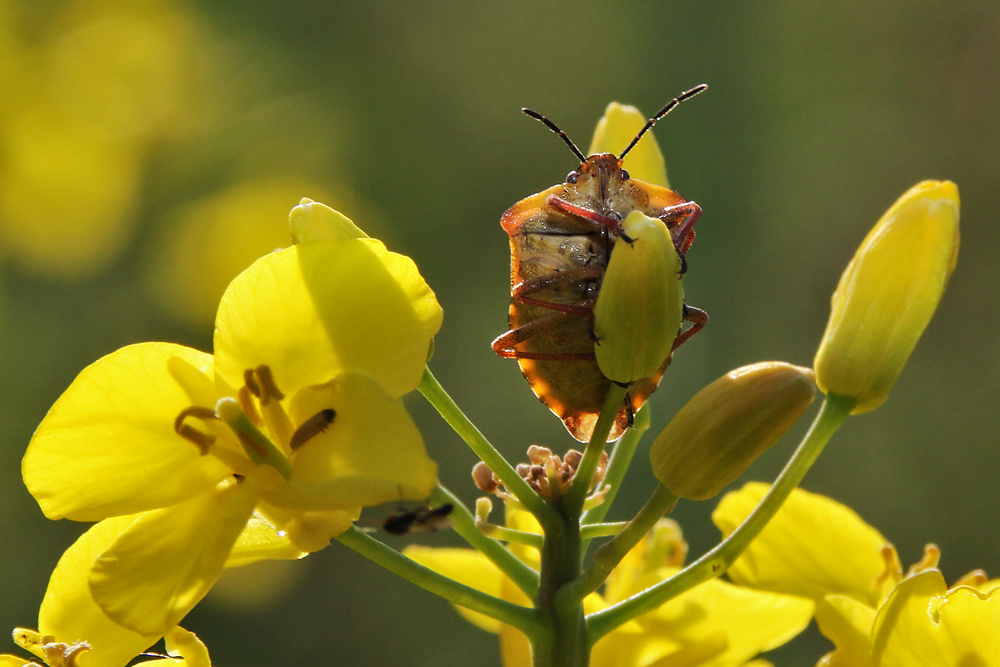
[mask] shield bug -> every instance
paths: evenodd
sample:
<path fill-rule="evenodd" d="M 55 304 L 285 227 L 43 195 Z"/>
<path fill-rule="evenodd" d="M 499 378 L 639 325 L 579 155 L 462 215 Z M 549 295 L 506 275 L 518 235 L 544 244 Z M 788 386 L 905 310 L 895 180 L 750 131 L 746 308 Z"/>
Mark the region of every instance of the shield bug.
<path fill-rule="evenodd" d="M 579 441 L 589 441 L 611 382 L 601 372 L 594 354 L 593 311 L 612 250 L 617 241 L 630 242 L 619 224 L 629 212 L 638 210 L 665 223 L 681 260 L 682 272 L 686 269 L 685 256 L 694 238 L 694 226 L 702 209 L 668 188 L 632 179 L 622 166 L 625 156 L 656 123 L 679 104 L 708 88 L 704 83 L 679 95 L 651 117 L 621 154 L 599 153 L 586 157 L 560 128 L 539 113 L 523 108 L 525 114 L 541 122 L 563 139 L 581 163 L 563 182 L 517 202 L 502 215 L 500 223 L 509 236 L 511 253 L 511 303 L 509 311 L 510 330 L 493 341 L 492 348 L 501 357 L 517 359 L 522 371 L 537 397 L 562 419 L 570 434 Z M 632 383 L 608 439 L 615 440 L 630 426 L 634 414 L 657 387 L 673 351 L 707 323 L 706 312 L 684 305 L 682 318 L 693 325 L 679 332 L 670 353 L 655 376 Z"/>

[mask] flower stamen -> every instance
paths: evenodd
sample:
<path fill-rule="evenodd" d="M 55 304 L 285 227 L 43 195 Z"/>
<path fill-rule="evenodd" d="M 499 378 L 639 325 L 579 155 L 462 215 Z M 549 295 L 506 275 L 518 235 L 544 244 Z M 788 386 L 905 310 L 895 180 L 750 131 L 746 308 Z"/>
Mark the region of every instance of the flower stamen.
<path fill-rule="evenodd" d="M 258 406 L 248 408 L 245 404 L 253 405 L 253 401 L 241 390 L 238 400 L 243 412 L 252 423 L 259 427 L 267 427 L 276 443 L 289 444 L 294 435 L 294 429 L 290 420 L 280 402 L 285 396 L 277 386 L 269 366 L 261 365 L 253 369 L 244 370 L 244 390 L 257 399 Z"/>
<path fill-rule="evenodd" d="M 334 420 L 336 413 L 333 409 L 328 408 L 321 411 L 301 424 L 292 435 L 289 441 L 289 446 L 293 452 L 310 440 L 326 430 Z"/>
<path fill-rule="evenodd" d="M 263 420 L 258 410 L 254 399 L 257 395 L 248 383 L 239 389 L 237 395 L 237 400 L 242 411 L 253 424 L 259 428 L 264 426 Z M 253 382 L 251 372 L 247 371 L 244 375 L 244 379 L 250 378 L 250 382 Z M 256 387 L 255 381 L 253 386 Z"/>
<path fill-rule="evenodd" d="M 213 409 L 198 406 L 191 406 L 181 411 L 175 420 L 174 425 L 175 432 L 183 438 L 196 445 L 199 449 L 202 455 L 207 455 L 216 438 L 212 434 L 203 432 L 186 423 L 185 418 L 190 417 L 201 420 L 218 419 Z"/>

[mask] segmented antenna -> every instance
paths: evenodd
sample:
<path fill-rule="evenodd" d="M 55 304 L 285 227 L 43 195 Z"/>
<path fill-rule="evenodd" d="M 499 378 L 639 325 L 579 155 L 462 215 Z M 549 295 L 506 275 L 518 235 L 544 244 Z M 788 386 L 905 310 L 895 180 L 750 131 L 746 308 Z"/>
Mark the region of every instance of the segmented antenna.
<path fill-rule="evenodd" d="M 581 163 L 586 161 L 586 157 L 560 128 L 545 116 L 527 108 L 522 108 L 522 112 L 530 117 L 540 121 L 545 124 L 548 128 L 562 138 L 566 144 L 570 147 L 571 151 L 580 159 Z"/>
<path fill-rule="evenodd" d="M 701 84 L 683 93 L 669 102 L 656 114 L 650 118 L 632 141 L 619 156 L 618 160 L 622 160 L 626 155 L 638 142 L 645 133 L 649 130 L 661 119 L 682 102 L 691 98 L 707 89 L 707 84 Z"/>

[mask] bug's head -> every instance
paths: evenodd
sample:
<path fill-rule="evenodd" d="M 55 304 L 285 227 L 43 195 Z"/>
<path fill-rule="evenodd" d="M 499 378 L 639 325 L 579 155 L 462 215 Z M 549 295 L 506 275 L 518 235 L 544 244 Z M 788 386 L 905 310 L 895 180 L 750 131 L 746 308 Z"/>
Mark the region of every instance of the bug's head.
<path fill-rule="evenodd" d="M 669 102 L 656 114 L 652 116 L 623 151 L 617 157 L 612 154 L 597 154 L 587 157 L 564 132 L 552 121 L 543 115 L 530 109 L 522 108 L 523 113 L 541 122 L 564 141 L 573 153 L 582 162 L 580 168 L 570 172 L 566 179 L 567 183 L 574 184 L 591 170 L 603 169 L 609 174 L 614 169 L 620 170 L 620 175 L 623 180 L 627 180 L 630 175 L 620 166 L 625 157 L 639 141 L 643 135 L 680 103 L 691 98 L 707 89 L 707 84 L 700 84 L 678 96 Z"/>

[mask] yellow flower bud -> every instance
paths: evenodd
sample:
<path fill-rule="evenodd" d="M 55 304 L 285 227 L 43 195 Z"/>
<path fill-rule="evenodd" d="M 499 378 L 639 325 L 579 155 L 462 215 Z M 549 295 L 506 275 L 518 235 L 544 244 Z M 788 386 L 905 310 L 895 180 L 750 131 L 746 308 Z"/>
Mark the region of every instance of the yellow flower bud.
<path fill-rule="evenodd" d="M 959 197 L 957 187 L 951 181 L 923 181 L 907 191 L 882 217 L 865 239 L 843 274 L 833 295 L 831 315 L 814 362 L 818 386 L 826 393 L 853 398 L 858 401 L 852 414 L 870 411 L 883 403 L 939 303 L 957 259 L 959 240 Z"/>
<path fill-rule="evenodd" d="M 813 371 L 782 362 L 762 362 L 733 370 L 700 391 L 682 408 L 656 439 L 651 447 L 650 458 L 654 474 L 675 496 L 704 501 L 714 496 L 725 486 L 739 477 L 755 459 L 783 436 L 811 403 L 815 392 Z"/>
<path fill-rule="evenodd" d="M 646 123 L 647 119 L 637 108 L 612 102 L 598 123 L 587 155 L 602 153 L 611 153 L 618 155 L 625 149 Z M 639 142 L 624 159 L 623 168 L 629 172 L 632 177 L 652 184 L 669 187 L 664 158 L 652 132 L 647 132 Z"/>
<path fill-rule="evenodd" d="M 680 273 L 681 262 L 666 225 L 662 221 L 633 210 L 621 224 L 631 243 L 619 238 L 612 252 L 594 311 L 595 323 L 594 332 L 598 339 L 595 349 L 598 364 L 606 377 L 619 383 L 629 383 L 655 375 L 667 359 L 681 324 L 683 305 L 683 291 Z"/>
<path fill-rule="evenodd" d="M 351 221 L 348 217 L 326 205 L 304 197 L 298 205 L 293 208 L 289 215 L 289 226 L 292 239 L 295 244 L 305 241 L 330 240 L 344 240 L 369 237 Z"/>

